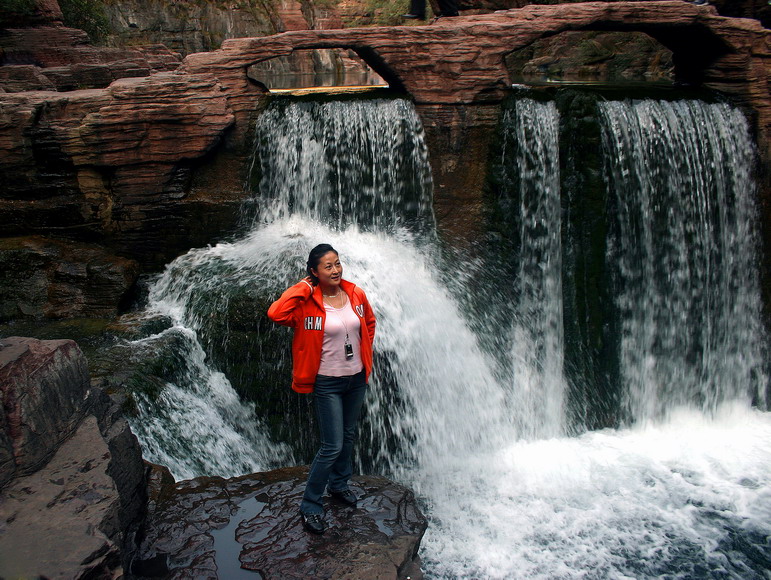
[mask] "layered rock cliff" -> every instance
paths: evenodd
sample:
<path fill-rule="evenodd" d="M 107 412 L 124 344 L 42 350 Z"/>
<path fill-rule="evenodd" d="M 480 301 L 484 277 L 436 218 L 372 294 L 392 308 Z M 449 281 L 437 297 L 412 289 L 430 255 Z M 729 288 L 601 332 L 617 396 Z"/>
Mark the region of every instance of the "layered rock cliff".
<path fill-rule="evenodd" d="M 352 49 L 396 89 L 414 98 L 427 133 L 435 186 L 435 201 L 440 229 L 452 238 L 473 235 L 484 184 L 490 130 L 497 122 L 501 102 L 516 74 L 512 52 L 564 34 L 613 31 L 645 34 L 671 50 L 675 80 L 693 86 L 704 86 L 723 91 L 752 112 L 766 168 L 771 148 L 771 105 L 768 93 L 769 34 L 755 21 L 719 17 L 713 7 L 676 2 L 600 2 L 527 7 L 517 10 L 450 19 L 427 26 L 325 30 L 297 30 L 260 38 L 226 40 L 221 49 L 187 56 L 177 69 L 135 78 L 121 78 L 101 90 L 26 91 L 1 95 L 0 174 L 6 186 L 0 195 L 0 217 L 6 225 L 4 236 L 40 235 L 101 244 L 111 253 L 136 260 L 141 271 L 155 270 L 186 249 L 212 242 L 234 230 L 245 191 L 252 125 L 269 98 L 263 83 L 249 73 L 253 64 L 305 50 L 332 48 Z M 56 66 L 42 66 L 37 73 L 48 79 L 46 71 Z M 75 33 L 54 27 L 63 38 Z"/>

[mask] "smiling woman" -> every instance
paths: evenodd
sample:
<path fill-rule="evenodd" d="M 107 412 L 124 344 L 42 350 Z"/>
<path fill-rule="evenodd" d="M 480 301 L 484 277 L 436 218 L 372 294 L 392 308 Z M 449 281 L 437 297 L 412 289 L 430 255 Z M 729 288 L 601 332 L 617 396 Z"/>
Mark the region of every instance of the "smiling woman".
<path fill-rule="evenodd" d="M 311 250 L 307 263 L 307 277 L 288 289 L 269 308 L 268 315 L 274 322 L 294 328 L 292 389 L 301 393 L 313 393 L 319 427 L 321 446 L 312 463 L 300 510 L 304 526 L 310 532 L 320 534 L 326 529 L 322 496 L 326 487 L 332 498 L 348 506 L 356 507 L 357 495 L 347 487 L 352 471 L 352 454 L 358 421 L 372 367 L 372 344 L 375 328 L 375 318 L 364 291 L 342 278 L 343 269 L 337 252 L 330 244 L 320 244 Z"/>

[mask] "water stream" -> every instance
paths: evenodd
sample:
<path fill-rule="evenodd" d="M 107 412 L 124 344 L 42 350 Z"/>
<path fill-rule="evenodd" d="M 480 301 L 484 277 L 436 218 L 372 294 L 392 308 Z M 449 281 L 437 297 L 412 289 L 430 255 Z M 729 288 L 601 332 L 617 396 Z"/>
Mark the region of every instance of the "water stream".
<path fill-rule="evenodd" d="M 605 314 L 623 331 L 618 339 L 619 373 L 612 379 L 620 394 L 623 419 L 600 430 L 579 432 L 566 411 L 571 387 L 564 377 L 563 278 L 559 160 L 559 112 L 554 104 L 522 99 L 504 114 L 502 155 L 518 168 L 507 203 L 512 243 L 488 268 L 482 259 L 444 258 L 433 231 L 430 175 L 419 119 L 406 101 L 282 102 L 265 113 L 259 126 L 254 174 L 255 200 L 249 231 L 235 241 L 192 251 L 171 264 L 153 287 L 149 311 L 172 319 L 173 328 L 143 340 L 155 343 L 170 332 L 184 337 L 190 363 L 154 400 L 145 400 L 133 424 L 148 459 L 169 465 L 176 477 L 206 474 L 232 475 L 305 460 L 300 436 L 293 443 L 276 438 L 268 409 L 259 401 L 245 403 L 232 388 L 242 375 L 223 371 L 236 366 L 219 351 L 234 352 L 250 364 L 246 384 L 267 378 L 288 390 L 287 333 L 281 331 L 256 353 L 235 336 L 251 323 L 263 338 L 274 330 L 238 319 L 246 302 L 246 321 L 256 319 L 281 289 L 300 276 L 307 249 L 324 240 L 339 249 L 347 277 L 365 288 L 378 316 L 375 366 L 356 456 L 360 468 L 386 474 L 416 489 L 431 522 L 421 552 L 428 578 L 588 578 L 695 577 L 766 578 L 771 560 L 771 417 L 765 409 L 767 343 L 761 325 L 751 139 L 741 112 L 722 104 L 612 101 L 600 106 L 610 228 L 606 256 L 614 301 Z M 288 424 L 298 415 L 295 408 L 284 408 Z M 499 277 L 506 259 L 513 279 Z"/>

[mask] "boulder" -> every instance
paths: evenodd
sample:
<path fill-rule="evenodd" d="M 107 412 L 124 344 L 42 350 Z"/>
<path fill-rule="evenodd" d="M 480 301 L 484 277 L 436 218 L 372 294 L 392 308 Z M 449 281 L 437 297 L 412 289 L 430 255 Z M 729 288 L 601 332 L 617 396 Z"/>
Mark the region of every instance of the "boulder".
<path fill-rule="evenodd" d="M 86 361 L 75 342 L 68 340 L 42 341 L 30 338 L 13 337 L 0 340 L 0 396 L 4 406 L 0 417 L 0 577 L 117 578 L 133 554 L 135 533 L 146 505 L 146 472 L 138 442 L 120 412 L 120 403 L 97 388 L 90 387 Z"/>
<path fill-rule="evenodd" d="M 2 491 L 0 505 L 0 577 L 9 578 L 117 578 L 122 568 L 122 552 L 115 539 L 119 534 L 120 497 L 114 481 L 107 472 L 111 454 L 99 430 L 96 418 L 92 416 L 82 422 L 76 432 L 59 450 L 45 467 L 33 474 L 15 479 Z"/>
<path fill-rule="evenodd" d="M 149 512 L 142 531 L 144 536 L 132 572 L 140 577 L 189 578 L 230 578 L 243 569 L 258 572 L 262 578 L 283 580 L 314 578 L 381 579 L 422 578 L 416 554 L 427 524 L 411 491 L 383 477 L 359 476 L 353 478 L 352 487 L 360 497 L 358 508 L 352 508 L 330 502 L 325 516 L 329 527 L 322 536 L 310 535 L 303 528 L 297 511 L 307 475 L 307 467 L 293 467 L 228 479 L 202 478 L 174 483 L 166 469 L 156 467 L 151 478 Z"/>
<path fill-rule="evenodd" d="M 28 338 L 12 337 L 0 340 L 0 390 L 3 402 L 4 430 L 12 449 L 13 465 L 10 471 L 7 465 L 0 480 L 0 485 L 6 483 L 11 475 L 25 475 L 41 468 L 64 441 L 73 434 L 86 414 L 83 404 L 89 389 L 89 377 L 85 358 L 74 341 L 67 340 L 45 341 Z"/>

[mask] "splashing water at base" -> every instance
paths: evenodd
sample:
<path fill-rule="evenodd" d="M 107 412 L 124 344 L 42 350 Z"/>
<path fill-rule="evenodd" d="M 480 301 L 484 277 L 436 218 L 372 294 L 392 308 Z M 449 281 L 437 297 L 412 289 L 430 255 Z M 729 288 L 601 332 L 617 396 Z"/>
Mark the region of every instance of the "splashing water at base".
<path fill-rule="evenodd" d="M 245 434 L 236 427 L 253 419 L 253 407 L 238 401 L 223 374 L 207 368 L 197 335 L 213 311 L 226 311 L 231 289 L 256 288 L 273 299 L 283 287 L 297 279 L 309 247 L 324 240 L 339 249 L 347 277 L 365 289 L 378 315 L 376 370 L 370 386 L 357 456 L 417 491 L 431 521 L 420 552 L 429 578 L 575 578 L 708 577 L 761 578 L 770 565 L 768 538 L 771 534 L 771 415 L 729 401 L 716 409 L 712 418 L 690 409 L 669 410 L 667 417 L 633 429 L 599 431 L 572 438 L 533 439 L 563 433 L 550 412 L 542 425 L 534 397 L 519 397 L 531 380 L 555 392 L 557 423 L 562 422 L 562 376 L 537 366 L 502 376 L 492 354 L 485 351 L 471 328 L 463 305 L 446 286 L 433 245 L 396 226 L 367 232 L 354 227 L 331 229 L 309 215 L 280 213 L 239 241 L 192 252 L 171 265 L 153 291 L 154 306 L 180 324 L 171 330 L 191 339 L 190 358 L 201 389 L 168 385 L 157 408 L 144 406 L 140 437 L 157 461 L 176 463 L 178 475 L 254 470 L 254 466 L 281 460 L 286 450 L 257 431 Z M 534 343 L 522 332 L 512 352 L 518 362 L 533 360 Z M 221 463 L 188 464 L 186 456 L 227 454 Z M 168 440 L 180 436 L 207 446 L 170 449 Z M 549 345 L 549 358 L 561 361 L 557 346 Z M 527 307 L 534 310 L 539 294 L 535 288 Z M 545 281 L 559 287 L 558 273 Z M 186 432 L 193 425 L 211 430 Z M 219 418 L 206 413 L 222 408 Z M 511 328 L 487 330 L 511 333 Z"/>
<path fill-rule="evenodd" d="M 600 103 L 607 174 L 617 218 L 610 234 L 609 253 L 616 282 L 615 299 L 622 319 L 620 355 L 626 409 L 636 422 L 663 417 L 672 405 L 694 405 L 708 412 L 724 401 L 738 399 L 764 401 L 768 380 L 758 264 L 758 244 L 755 186 L 752 176 L 754 149 L 748 124 L 741 111 L 724 104 L 706 104 L 696 101 L 670 102 L 646 100 L 626 102 Z"/>
<path fill-rule="evenodd" d="M 768 541 L 771 530 L 771 416 L 742 406 L 726 406 L 712 421 L 692 410 L 675 411 L 667 423 L 642 429 L 593 431 L 580 437 L 518 442 L 496 449 L 483 451 L 447 467 L 440 478 L 423 475 L 434 484 L 424 491 L 430 502 L 431 524 L 423 541 L 422 555 L 429 578 L 632 578 L 655 577 L 688 578 L 762 578 L 771 563 Z"/>
<path fill-rule="evenodd" d="M 174 381 L 166 383 L 154 398 L 141 392 L 133 393 L 139 416 L 130 420 L 132 430 L 141 442 L 145 459 L 168 467 L 175 479 L 188 479 L 205 474 L 216 474 L 226 478 L 265 470 L 274 465 L 291 462 L 291 453 L 287 445 L 274 443 L 267 438 L 254 410 L 254 405 L 242 402 L 224 375 L 207 366 L 204 353 L 193 331 L 182 326 L 174 326 L 159 335 L 149 337 L 133 344 L 134 356 L 142 356 L 143 350 L 173 349 L 173 357 L 185 361 L 178 364 L 179 371 Z"/>

